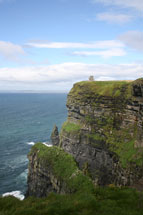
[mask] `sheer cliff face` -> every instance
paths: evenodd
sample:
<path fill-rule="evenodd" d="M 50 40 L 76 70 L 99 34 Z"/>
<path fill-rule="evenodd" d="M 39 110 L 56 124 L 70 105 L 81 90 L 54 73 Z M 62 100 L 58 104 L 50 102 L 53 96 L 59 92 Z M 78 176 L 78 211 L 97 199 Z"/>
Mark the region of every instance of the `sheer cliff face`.
<path fill-rule="evenodd" d="M 68 114 L 68 119 L 63 125 L 59 135 L 57 127 L 54 128 L 51 137 L 53 143 L 53 147 L 48 147 L 40 143 L 33 146 L 31 151 L 28 156 L 29 160 L 28 187 L 27 196 L 32 195 L 39 197 L 47 196 L 48 193 L 53 192 L 59 193 L 86 192 L 94 190 L 93 183 L 96 185 L 107 185 L 111 184 L 118 185 L 132 185 L 143 177 L 143 79 L 139 79 L 132 82 L 119 81 L 99 82 L 94 81 L 81 82 L 74 85 L 68 96 L 67 102 Z"/>
<path fill-rule="evenodd" d="M 33 146 L 28 156 L 29 160 L 28 184 L 27 196 L 46 197 L 49 193 L 53 192 L 61 194 L 70 193 L 80 192 L 84 193 L 85 191 L 86 195 L 89 191 L 91 194 L 94 190 L 94 186 L 90 178 L 85 175 L 84 174 L 78 167 L 73 157 L 62 149 L 58 147 L 54 146 L 52 147 L 48 147 L 46 146 L 41 143 L 37 143 L 37 144 Z"/>
<path fill-rule="evenodd" d="M 132 184 L 142 176 L 143 154 L 143 86 L 143 80 L 140 79 L 133 82 L 123 82 L 125 81 L 113 82 L 81 82 L 74 85 L 68 96 L 67 104 L 68 112 L 68 117 L 67 122 L 64 123 L 60 135 L 60 144 L 63 149 L 74 156 L 80 168 L 87 174 L 91 176 L 95 184 L 104 185 L 108 184 L 123 185 L 128 185 Z"/>
<path fill-rule="evenodd" d="M 40 164 L 37 154 L 38 156 L 38 151 L 34 151 L 36 152 L 28 156 L 29 160 L 29 166 L 28 183 L 28 190 L 26 195 L 29 196 L 44 197 L 48 194 L 46 193 L 54 192 L 56 187 L 56 186 L 53 186 L 53 184 L 55 185 L 55 181 L 56 181 L 52 175 L 51 171 L 49 171 L 49 168 L 45 168 L 44 165 L 42 167 L 41 162 Z M 57 191 L 58 193 L 58 188 Z M 51 180 L 52 179 L 54 180 Z"/>

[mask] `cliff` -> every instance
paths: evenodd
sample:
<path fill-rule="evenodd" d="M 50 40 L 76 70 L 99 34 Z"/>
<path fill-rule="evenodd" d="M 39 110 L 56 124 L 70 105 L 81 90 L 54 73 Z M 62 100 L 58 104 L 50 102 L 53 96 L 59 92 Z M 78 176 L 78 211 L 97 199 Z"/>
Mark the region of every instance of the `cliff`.
<path fill-rule="evenodd" d="M 139 79 L 132 82 L 121 81 L 95 82 L 97 81 L 89 82 L 80 82 L 75 84 L 69 94 L 67 99 L 68 117 L 67 122 L 64 123 L 60 135 L 60 145 L 65 151 L 73 155 L 81 170 L 88 172 L 95 184 L 100 185 L 106 185 L 110 184 L 121 185 L 131 185 L 142 177 L 143 155 L 143 87 L 143 79 Z"/>
<path fill-rule="evenodd" d="M 32 147 L 31 151 L 28 156 L 29 160 L 29 164 L 28 185 L 28 190 L 26 195 L 29 196 L 44 197 L 48 195 L 48 194 L 52 192 L 61 194 L 79 192 L 87 192 L 85 193 L 91 192 L 94 188 L 92 181 L 79 170 L 75 161 L 71 155 L 64 152 L 64 150 L 55 146 L 51 147 L 46 146 L 41 143 L 37 143 L 36 145 Z"/>
<path fill-rule="evenodd" d="M 94 81 L 91 82 L 87 81 L 76 83 L 71 90 L 68 95 L 67 101 L 68 115 L 67 121 L 63 125 L 59 135 L 56 127 L 55 127 L 51 136 L 54 146 L 50 148 L 39 145 L 34 146 L 29 156 L 28 194 L 28 195 L 45 196 L 50 192 L 65 193 L 69 193 L 81 191 L 81 183 L 83 191 L 86 186 L 82 183 L 85 179 L 91 181 L 96 185 L 107 185 L 112 184 L 120 186 L 132 185 L 143 177 L 143 172 L 143 103 L 143 79 L 139 79 L 133 82 L 119 81 L 100 82 Z M 76 186 L 73 179 L 76 171 L 82 175 Z M 69 181 L 74 189 L 69 188 Z M 62 176 L 63 172 L 66 176 L 66 178 Z M 70 170 L 69 174 L 65 173 Z M 73 165 L 75 169 L 73 170 Z"/>

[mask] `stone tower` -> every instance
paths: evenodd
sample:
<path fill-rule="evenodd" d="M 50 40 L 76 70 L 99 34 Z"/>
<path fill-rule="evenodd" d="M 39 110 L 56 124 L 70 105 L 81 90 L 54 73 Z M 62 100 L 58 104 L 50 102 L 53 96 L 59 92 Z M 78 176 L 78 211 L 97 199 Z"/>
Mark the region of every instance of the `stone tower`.
<path fill-rule="evenodd" d="M 94 81 L 94 76 L 89 76 L 89 81 Z"/>

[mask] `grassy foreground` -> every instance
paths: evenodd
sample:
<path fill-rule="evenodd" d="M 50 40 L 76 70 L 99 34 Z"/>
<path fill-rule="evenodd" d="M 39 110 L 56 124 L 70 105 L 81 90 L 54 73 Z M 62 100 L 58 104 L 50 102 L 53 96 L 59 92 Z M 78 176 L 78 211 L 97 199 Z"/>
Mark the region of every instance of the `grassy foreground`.
<path fill-rule="evenodd" d="M 8 197 L 0 198 L 0 215 L 95 215 L 143 215 L 143 193 L 139 193 L 134 190 L 126 188 L 121 188 L 107 187 L 105 188 L 96 188 L 94 194 L 84 193 L 77 193 L 69 195 L 59 195 L 51 193 L 47 198 L 42 198 L 38 199 L 33 197 L 30 197 L 22 201 L 19 200 L 13 197 Z"/>

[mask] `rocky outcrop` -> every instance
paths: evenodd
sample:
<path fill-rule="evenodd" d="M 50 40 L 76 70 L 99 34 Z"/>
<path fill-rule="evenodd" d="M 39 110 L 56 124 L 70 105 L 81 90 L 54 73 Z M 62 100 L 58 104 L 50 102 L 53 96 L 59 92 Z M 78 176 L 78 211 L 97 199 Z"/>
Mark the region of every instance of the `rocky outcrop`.
<path fill-rule="evenodd" d="M 45 197 L 50 193 L 53 192 L 61 194 L 79 192 L 91 192 L 94 188 L 92 181 L 87 177 L 84 175 L 82 171 L 81 172 L 77 166 L 77 165 L 72 156 L 64 152 L 61 148 L 53 146 L 54 147 L 48 147 L 44 145 L 42 143 L 38 143 L 32 147 L 31 151 L 28 156 L 29 161 L 29 165 L 28 170 L 29 168 L 28 177 L 28 188 L 26 196 Z"/>
<path fill-rule="evenodd" d="M 63 125 L 59 135 L 57 127 L 54 128 L 51 137 L 52 142 L 54 146 L 49 148 L 42 145 L 35 145 L 29 155 L 28 191 L 28 195 L 32 195 L 40 197 L 46 196 L 49 192 L 64 193 L 70 193 L 86 189 L 86 191 L 92 189 L 91 180 L 96 185 L 100 185 L 102 186 L 112 184 L 119 186 L 131 186 L 139 181 L 142 181 L 143 173 L 143 79 L 139 79 L 133 82 L 119 81 L 99 82 L 93 81 L 89 82 L 89 81 L 80 82 L 75 84 L 68 95 L 67 103 L 68 113 L 67 121 Z"/>
<path fill-rule="evenodd" d="M 54 146 L 58 146 L 59 144 L 59 136 L 58 127 L 55 125 L 51 134 L 51 141 L 53 145 Z"/>
<path fill-rule="evenodd" d="M 102 185 L 114 184 L 117 185 L 131 185 L 142 177 L 143 155 L 143 80 L 140 79 L 133 82 L 80 82 L 74 85 L 68 96 L 67 104 L 68 112 L 68 117 L 67 121 L 63 126 L 60 135 L 60 142 L 63 149 L 75 157 L 80 169 L 84 170 L 84 168 L 88 169 L 88 172 L 95 184 Z"/>
<path fill-rule="evenodd" d="M 26 196 L 30 196 L 43 197 L 47 196 L 47 193 L 54 192 L 55 192 L 59 193 L 60 189 L 57 179 L 52 173 L 50 168 L 45 167 L 39 160 L 37 156 L 38 151 L 28 156 L 29 160 L 29 166 L 28 183 L 28 190 Z"/>

